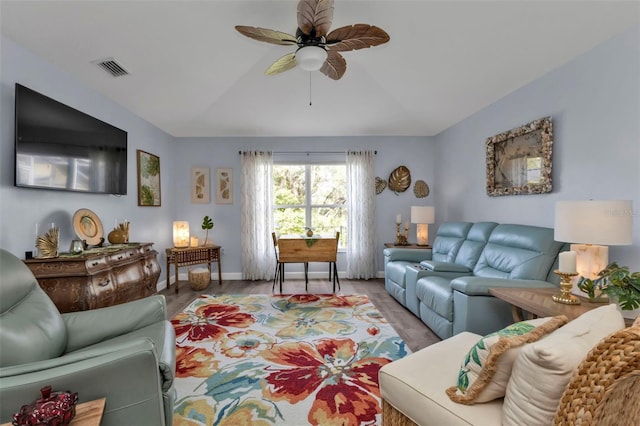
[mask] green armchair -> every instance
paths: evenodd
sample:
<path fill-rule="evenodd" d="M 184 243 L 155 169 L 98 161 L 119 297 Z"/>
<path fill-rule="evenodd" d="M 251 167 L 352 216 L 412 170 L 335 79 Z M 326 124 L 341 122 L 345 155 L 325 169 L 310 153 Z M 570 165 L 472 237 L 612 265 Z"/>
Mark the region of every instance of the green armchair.
<path fill-rule="evenodd" d="M 173 380 L 175 369 L 175 333 L 166 315 L 165 297 L 158 295 L 119 305 L 94 310 L 61 314 L 43 290 L 27 266 L 20 259 L 0 248 L 0 402 L 0 423 L 11 421 L 11 416 L 23 405 L 39 397 L 39 390 L 46 385 L 52 385 L 53 389 L 78 392 L 79 403 L 106 397 L 106 404 L 101 425 L 172 425 L 174 395 Z"/>

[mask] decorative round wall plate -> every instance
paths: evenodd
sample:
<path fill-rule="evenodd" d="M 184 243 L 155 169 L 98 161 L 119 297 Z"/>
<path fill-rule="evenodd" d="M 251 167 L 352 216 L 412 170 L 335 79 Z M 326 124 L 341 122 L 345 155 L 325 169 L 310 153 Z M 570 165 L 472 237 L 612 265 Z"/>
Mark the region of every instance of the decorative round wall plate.
<path fill-rule="evenodd" d="M 375 180 L 375 184 L 376 194 L 380 194 L 386 188 L 387 184 L 387 182 L 379 177 L 376 177 Z"/>
<path fill-rule="evenodd" d="M 104 236 L 103 226 L 99 218 L 92 210 L 82 208 L 76 211 L 73 216 L 73 227 L 76 234 L 80 239 L 86 241 L 86 245 L 99 245 L 103 240 L 103 234 Z"/>

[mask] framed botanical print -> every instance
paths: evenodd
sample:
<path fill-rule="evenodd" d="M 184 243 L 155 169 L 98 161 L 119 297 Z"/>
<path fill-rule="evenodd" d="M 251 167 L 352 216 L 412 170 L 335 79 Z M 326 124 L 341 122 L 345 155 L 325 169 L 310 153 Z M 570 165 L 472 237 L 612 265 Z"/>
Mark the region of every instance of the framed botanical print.
<path fill-rule="evenodd" d="M 216 204 L 233 204 L 233 168 L 217 168 L 215 177 L 216 181 Z"/>
<path fill-rule="evenodd" d="M 210 173 L 209 168 L 201 167 L 192 167 L 191 172 L 191 203 L 199 203 L 206 204 L 210 203 Z"/>
<path fill-rule="evenodd" d="M 141 150 L 137 150 L 137 170 L 138 192 L 138 206 L 161 206 L 161 190 L 160 167 L 160 160 L 158 156 Z"/>
<path fill-rule="evenodd" d="M 486 165 L 487 195 L 492 196 L 531 194 L 547 193 L 552 191 L 552 155 L 553 135 L 551 117 L 545 117 L 531 122 L 486 139 Z"/>

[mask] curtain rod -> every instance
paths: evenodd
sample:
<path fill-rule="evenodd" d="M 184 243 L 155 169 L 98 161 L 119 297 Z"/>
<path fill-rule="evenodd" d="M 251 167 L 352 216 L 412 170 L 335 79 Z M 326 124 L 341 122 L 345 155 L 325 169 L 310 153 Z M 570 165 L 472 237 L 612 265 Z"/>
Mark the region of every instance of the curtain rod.
<path fill-rule="evenodd" d="M 349 151 L 275 151 L 272 153 L 277 154 L 308 154 L 306 155 L 313 154 L 345 154 Z M 251 151 L 238 151 L 239 155 L 241 155 L 245 152 L 249 152 Z M 374 152 L 373 150 L 374 155 L 377 155 L 377 150 L 375 150 Z"/>

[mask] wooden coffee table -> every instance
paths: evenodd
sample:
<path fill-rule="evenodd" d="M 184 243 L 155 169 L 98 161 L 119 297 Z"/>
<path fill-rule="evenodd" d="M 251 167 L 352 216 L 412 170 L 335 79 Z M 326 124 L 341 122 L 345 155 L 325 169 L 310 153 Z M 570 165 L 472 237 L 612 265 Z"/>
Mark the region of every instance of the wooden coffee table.
<path fill-rule="evenodd" d="M 603 303 L 590 303 L 587 298 L 580 296 L 576 296 L 581 300 L 581 304 L 577 305 L 569 305 L 556 302 L 552 299 L 552 295 L 560 292 L 559 288 L 489 288 L 488 290 L 491 295 L 507 302 L 512 305 L 512 311 L 514 319 L 517 322 L 532 318 L 552 316 L 564 315 L 571 320 L 590 310 L 603 306 Z"/>

